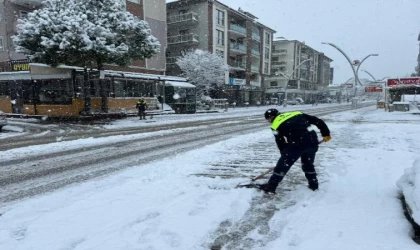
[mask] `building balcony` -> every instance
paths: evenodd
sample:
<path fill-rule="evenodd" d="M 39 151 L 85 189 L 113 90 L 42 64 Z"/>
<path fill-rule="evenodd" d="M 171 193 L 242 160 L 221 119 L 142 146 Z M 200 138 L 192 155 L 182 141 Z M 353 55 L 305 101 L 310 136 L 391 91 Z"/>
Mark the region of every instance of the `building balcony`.
<path fill-rule="evenodd" d="M 231 70 L 241 71 L 245 71 L 246 69 L 246 61 L 235 61 L 231 60 L 233 61 L 229 61 L 229 65 Z"/>
<path fill-rule="evenodd" d="M 231 22 L 229 29 L 230 36 L 236 38 L 242 38 L 246 37 L 247 33 L 247 31 L 245 27 L 236 24 L 232 24 Z"/>
<path fill-rule="evenodd" d="M 198 23 L 198 14 L 193 12 L 190 12 L 188 13 L 176 15 L 171 15 L 167 17 L 167 25 L 173 25 L 177 24 L 182 25 L 194 25 Z"/>
<path fill-rule="evenodd" d="M 304 54 L 302 53 L 300 57 L 303 61 L 304 60 L 309 59 L 309 55 L 308 54 Z"/>
<path fill-rule="evenodd" d="M 9 0 L 11 3 L 22 6 L 26 7 L 35 8 L 39 7 L 43 4 L 41 3 L 45 0 Z"/>
<path fill-rule="evenodd" d="M 256 57 L 260 57 L 261 55 L 260 51 L 253 49 L 251 49 L 251 55 Z"/>
<path fill-rule="evenodd" d="M 282 56 L 287 55 L 287 49 L 281 49 L 279 50 L 273 50 L 272 52 L 273 56 Z"/>
<path fill-rule="evenodd" d="M 271 64 L 272 67 L 285 67 L 287 65 L 287 61 L 273 61 Z"/>
<path fill-rule="evenodd" d="M 229 48 L 230 46 L 230 54 L 246 54 L 246 46 L 242 44 L 236 43 L 230 43 Z"/>
<path fill-rule="evenodd" d="M 256 65 L 251 65 L 251 72 L 258 73 L 259 73 L 259 71 L 260 67 Z"/>
<path fill-rule="evenodd" d="M 260 34 L 254 33 L 252 33 L 252 39 L 256 41 L 261 42 L 261 38 Z"/>
<path fill-rule="evenodd" d="M 171 36 L 167 38 L 168 42 L 168 45 L 182 44 L 187 43 L 199 43 L 199 36 L 194 34 L 187 34 L 183 35 Z"/>

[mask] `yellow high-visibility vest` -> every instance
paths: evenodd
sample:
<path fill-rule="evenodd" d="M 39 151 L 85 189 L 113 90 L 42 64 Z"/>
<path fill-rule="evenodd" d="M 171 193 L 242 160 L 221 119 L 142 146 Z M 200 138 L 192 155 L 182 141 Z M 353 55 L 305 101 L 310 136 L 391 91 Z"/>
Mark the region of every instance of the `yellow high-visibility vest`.
<path fill-rule="evenodd" d="M 300 115 L 303 113 L 299 111 L 294 111 L 296 112 L 287 112 L 279 114 L 274 120 L 271 126 L 272 131 L 273 130 L 277 130 L 279 126 L 287 120 L 298 115 Z"/>

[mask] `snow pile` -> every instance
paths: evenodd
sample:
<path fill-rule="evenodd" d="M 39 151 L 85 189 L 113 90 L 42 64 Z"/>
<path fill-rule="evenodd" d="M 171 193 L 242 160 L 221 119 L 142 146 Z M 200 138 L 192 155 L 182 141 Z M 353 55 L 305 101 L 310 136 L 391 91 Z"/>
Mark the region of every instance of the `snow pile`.
<path fill-rule="evenodd" d="M 398 181 L 397 185 L 401 190 L 405 198 L 405 200 L 411 211 L 411 215 L 414 220 L 417 224 L 420 224 L 420 158 L 417 158 L 413 164 L 413 167 L 406 169 L 404 173 Z"/>

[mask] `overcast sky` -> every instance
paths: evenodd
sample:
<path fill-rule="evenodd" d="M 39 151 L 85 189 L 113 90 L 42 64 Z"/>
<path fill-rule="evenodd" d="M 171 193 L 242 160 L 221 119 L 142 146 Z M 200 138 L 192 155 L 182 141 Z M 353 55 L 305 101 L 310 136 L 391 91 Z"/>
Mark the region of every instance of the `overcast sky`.
<path fill-rule="evenodd" d="M 353 76 L 351 68 L 344 56 L 334 48 L 327 45 L 322 45 L 321 42 L 330 42 L 341 48 L 352 60 L 361 59 L 372 53 L 378 53 L 380 57 L 370 57 L 363 64 L 360 69 L 367 70 L 376 78 L 404 76 L 414 72 L 419 52 L 419 44 L 417 40 L 420 30 L 420 0 L 324 0 L 320 1 L 314 0 L 265 0 L 261 1 L 249 0 L 219 0 L 223 3 L 235 9 L 239 7 L 257 16 L 261 23 L 276 30 L 275 38 L 282 36 L 290 40 L 296 40 L 303 41 L 312 48 L 323 52 L 334 61 L 332 65 L 335 69 L 334 83 L 336 84 L 344 82 Z M 359 72 L 359 77 L 371 79 L 365 72 Z"/>
<path fill-rule="evenodd" d="M 239 7 L 257 16 L 261 23 L 276 30 L 275 38 L 282 36 L 290 40 L 296 40 L 303 41 L 312 48 L 323 52 L 334 61 L 331 66 L 335 68 L 334 84 L 339 84 L 344 82 L 353 76 L 351 68 L 344 56 L 334 48 L 327 45 L 322 45 L 321 42 L 329 42 L 338 46 L 353 60 L 360 60 L 371 53 L 377 53 L 380 57 L 370 57 L 363 64 L 360 69 L 369 71 L 375 78 L 392 77 L 402 77 L 413 73 L 416 65 L 419 52 L 419 44 L 417 40 L 420 30 L 420 0 L 288 0 L 218 0 L 234 9 Z M 358 77 L 370 79 L 369 75 L 361 71 Z"/>

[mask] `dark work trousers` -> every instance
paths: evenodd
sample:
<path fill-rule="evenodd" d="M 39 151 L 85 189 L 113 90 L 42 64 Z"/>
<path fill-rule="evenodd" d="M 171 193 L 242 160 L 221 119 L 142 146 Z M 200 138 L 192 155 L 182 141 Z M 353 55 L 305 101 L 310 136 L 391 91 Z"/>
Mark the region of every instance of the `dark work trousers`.
<path fill-rule="evenodd" d="M 138 114 L 140 118 L 140 120 L 145 119 L 146 121 L 145 112 L 144 110 L 140 110 L 139 108 L 138 113 Z"/>
<path fill-rule="evenodd" d="M 315 145 L 307 147 L 287 147 L 281 151 L 281 156 L 278 161 L 273 173 L 269 180 L 268 185 L 270 189 L 275 190 L 279 184 L 295 162 L 300 158 L 302 163 L 302 169 L 305 173 L 306 179 L 311 180 L 316 179 L 316 173 L 314 165 L 315 156 L 318 149 L 318 145 Z"/>

